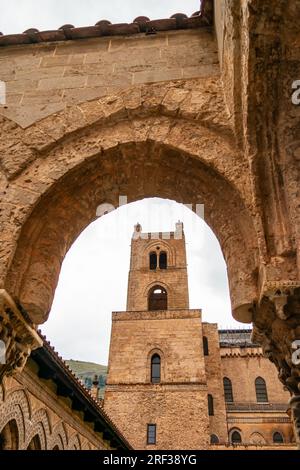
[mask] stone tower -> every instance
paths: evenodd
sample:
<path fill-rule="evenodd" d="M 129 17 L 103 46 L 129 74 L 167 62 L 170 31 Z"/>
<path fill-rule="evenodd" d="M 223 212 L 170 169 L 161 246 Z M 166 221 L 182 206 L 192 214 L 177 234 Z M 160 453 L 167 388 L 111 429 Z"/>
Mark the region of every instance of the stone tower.
<path fill-rule="evenodd" d="M 192 449 L 207 448 L 209 437 L 209 425 L 207 401 L 207 389 L 202 342 L 201 310 L 189 310 L 187 268 L 183 223 L 177 223 L 175 232 L 169 234 L 159 233 L 154 236 L 149 233 L 142 233 L 140 224 L 136 225 L 131 244 L 131 258 L 128 287 L 127 311 L 113 313 L 108 373 L 104 404 L 106 410 L 124 434 L 128 438 L 135 449 Z"/>

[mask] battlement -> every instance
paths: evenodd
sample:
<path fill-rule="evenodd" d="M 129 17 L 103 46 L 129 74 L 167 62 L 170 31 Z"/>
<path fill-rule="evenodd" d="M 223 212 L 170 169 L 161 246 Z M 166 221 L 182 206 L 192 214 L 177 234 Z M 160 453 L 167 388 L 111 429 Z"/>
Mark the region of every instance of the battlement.
<path fill-rule="evenodd" d="M 182 222 L 178 221 L 175 225 L 175 231 L 167 232 L 142 232 L 142 226 L 138 223 L 135 225 L 134 230 L 132 237 L 133 240 L 167 240 L 182 239 L 184 236 L 184 227 Z"/>

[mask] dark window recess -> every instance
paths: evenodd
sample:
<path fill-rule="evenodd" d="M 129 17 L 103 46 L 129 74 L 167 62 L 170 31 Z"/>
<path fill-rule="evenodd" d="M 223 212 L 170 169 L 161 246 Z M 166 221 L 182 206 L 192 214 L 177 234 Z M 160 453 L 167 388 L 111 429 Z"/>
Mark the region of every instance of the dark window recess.
<path fill-rule="evenodd" d="M 35 435 L 30 442 L 27 448 L 27 450 L 42 450 L 41 443 L 39 435 Z"/>
<path fill-rule="evenodd" d="M 151 270 L 155 270 L 157 267 L 157 254 L 155 252 L 151 252 L 149 257 L 150 269 Z"/>
<path fill-rule="evenodd" d="M 214 403 L 213 396 L 209 394 L 208 397 L 208 412 L 209 416 L 214 416 Z"/>
<path fill-rule="evenodd" d="M 219 440 L 218 436 L 217 436 L 214 434 L 213 433 L 210 437 L 210 443 L 213 444 L 219 444 Z"/>
<path fill-rule="evenodd" d="M 150 291 L 148 299 L 148 310 L 152 311 L 159 310 L 167 310 L 168 308 L 167 295 L 167 291 L 163 288 L 159 286 L 153 287 Z"/>
<path fill-rule="evenodd" d="M 18 450 L 19 446 L 19 435 L 18 426 L 16 420 L 12 419 L 14 420 L 9 421 L 2 430 L 0 434 L 0 451 L 5 450 Z"/>
<path fill-rule="evenodd" d="M 224 393 L 225 397 L 225 401 L 226 403 L 231 402 L 233 402 L 233 396 L 232 383 L 230 379 L 226 377 L 223 378 Z"/>
<path fill-rule="evenodd" d="M 264 379 L 260 377 L 256 378 L 255 382 L 256 398 L 258 403 L 267 402 L 268 402 L 268 396 L 267 392 L 266 383 Z"/>
<path fill-rule="evenodd" d="M 158 354 L 154 354 L 151 359 L 151 382 L 154 383 L 160 383 L 161 379 L 161 359 L 159 355 Z"/>
<path fill-rule="evenodd" d="M 203 348 L 204 356 L 208 356 L 209 354 L 208 340 L 206 336 L 203 336 Z"/>
<path fill-rule="evenodd" d="M 273 435 L 273 443 L 278 443 L 276 444 L 284 443 L 284 440 L 282 434 L 279 432 L 275 432 Z"/>
<path fill-rule="evenodd" d="M 160 269 L 167 269 L 167 253 L 165 252 L 161 252 L 159 258 L 159 265 Z"/>
<path fill-rule="evenodd" d="M 241 434 L 237 431 L 234 431 L 231 435 L 231 443 L 234 444 L 238 444 L 242 442 Z"/>
<path fill-rule="evenodd" d="M 156 424 L 148 424 L 147 427 L 147 444 L 150 445 L 155 445 L 156 443 Z"/>

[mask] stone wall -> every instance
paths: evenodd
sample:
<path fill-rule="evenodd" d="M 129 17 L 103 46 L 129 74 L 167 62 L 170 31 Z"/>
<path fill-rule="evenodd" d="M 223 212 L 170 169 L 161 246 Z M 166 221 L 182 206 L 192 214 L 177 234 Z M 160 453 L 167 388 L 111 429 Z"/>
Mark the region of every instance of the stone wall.
<path fill-rule="evenodd" d="M 209 438 L 209 425 L 207 417 L 207 401 L 205 388 L 186 384 L 181 386 L 150 385 L 139 387 L 119 386 L 115 388 L 108 386 L 105 396 L 105 411 L 118 423 L 118 427 L 136 450 L 146 449 L 151 450 L 165 450 L 204 449 L 208 448 Z M 157 427 L 157 442 L 155 446 L 147 445 L 147 424 L 155 423 Z"/>
<path fill-rule="evenodd" d="M 207 447 L 209 438 L 209 427 L 207 407 L 207 389 L 205 379 L 205 371 L 202 348 L 202 332 L 200 311 L 174 311 L 138 312 L 114 313 L 111 338 L 107 384 L 104 405 L 105 409 L 116 423 L 123 434 L 128 437 L 134 448 L 141 449 L 146 448 L 146 436 L 147 424 L 157 424 L 157 449 L 198 449 Z M 150 368 L 152 353 L 160 353 L 161 361 L 161 384 L 151 384 Z"/>
<path fill-rule="evenodd" d="M 114 94 L 119 91 L 137 85 L 173 80 L 219 76 L 219 70 L 216 40 L 210 28 L 203 28 L 195 30 L 162 32 L 154 35 L 142 34 L 107 38 L 105 37 L 81 40 L 0 48 L 0 79 L 7 83 L 7 107 L 0 107 L 0 113 L 6 116 L 25 127 L 51 114 L 62 110 L 68 105 L 84 102 Z"/>
<path fill-rule="evenodd" d="M 268 394 L 269 402 L 274 403 L 288 403 L 290 395 L 286 390 L 285 392 L 282 385 L 278 379 L 278 373 L 275 366 L 265 357 L 263 356 L 261 348 L 221 348 L 222 366 L 223 376 L 229 378 L 232 382 L 234 400 L 240 402 L 256 402 L 255 382 L 256 377 L 261 377 L 265 380 Z"/>
<path fill-rule="evenodd" d="M 232 383 L 233 397 L 234 402 L 231 404 L 227 404 L 227 417 L 228 435 L 235 429 L 241 434 L 243 443 L 250 444 L 256 443 L 273 445 L 273 434 L 278 431 L 282 434 L 285 445 L 294 442 L 293 432 L 290 418 L 287 412 L 289 407 L 288 403 L 290 396 L 289 392 L 284 390 L 278 379 L 278 374 L 276 368 L 267 358 L 263 356 L 261 348 L 237 348 L 221 347 L 221 371 L 222 377 L 226 377 L 230 379 Z M 268 402 L 264 403 L 257 403 L 255 384 L 255 378 L 262 377 L 266 383 L 268 398 Z"/>
<path fill-rule="evenodd" d="M 54 384 L 49 380 L 38 379 L 35 361 L 29 360 L 24 371 L 13 378 L 6 378 L 4 383 L 0 384 L 0 434 L 9 423 L 15 422 L 17 427 L 16 431 L 15 448 L 22 450 L 26 450 L 33 438 L 37 435 L 42 450 L 51 450 L 55 448 L 61 450 L 104 450 L 110 448 L 108 442 L 104 441 L 101 434 L 96 434 L 90 424 L 84 422 L 82 414 L 71 409 L 69 399 L 57 396 Z"/>
<path fill-rule="evenodd" d="M 177 239 L 172 231 L 169 239 L 164 239 L 163 234 L 158 234 L 157 239 L 152 239 L 150 234 L 142 234 L 141 237 L 132 240 L 131 247 L 131 262 L 129 275 L 127 305 L 127 310 L 131 311 L 148 310 L 148 294 L 152 287 L 159 285 L 166 289 L 167 295 L 168 309 L 189 309 L 187 268 L 185 242 L 185 238 L 183 232 L 181 237 Z M 150 253 L 154 252 L 158 254 L 164 251 L 167 255 L 167 269 L 159 269 L 159 265 L 155 270 L 149 270 L 149 261 Z"/>
<path fill-rule="evenodd" d="M 224 398 L 222 368 L 219 342 L 218 325 L 216 324 L 202 323 L 203 331 L 203 335 L 207 337 L 208 343 L 208 355 L 204 356 L 207 382 L 208 394 L 211 394 L 213 398 L 214 410 L 214 415 L 209 417 L 210 425 L 210 434 L 216 435 L 221 442 L 226 442 L 228 439 L 226 411 Z"/>

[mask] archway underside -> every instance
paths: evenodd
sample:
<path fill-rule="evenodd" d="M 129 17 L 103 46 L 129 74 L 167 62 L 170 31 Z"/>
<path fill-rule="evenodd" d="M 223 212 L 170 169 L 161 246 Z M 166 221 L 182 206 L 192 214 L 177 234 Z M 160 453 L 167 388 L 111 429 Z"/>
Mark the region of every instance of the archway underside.
<path fill-rule="evenodd" d="M 141 143 L 129 143 L 117 146 L 91 158 L 69 172 L 54 185 L 39 202 L 23 227 L 14 259 L 5 286 L 6 290 L 12 293 L 29 314 L 35 323 L 41 323 L 46 320 L 52 301 L 63 259 L 67 251 L 80 232 L 92 221 L 96 218 L 97 207 L 105 201 L 117 206 L 120 196 L 126 196 L 129 202 L 148 197 L 159 197 L 172 199 L 187 204 L 204 204 L 205 219 L 218 236 L 227 262 L 233 300 L 238 308 L 242 304 L 250 304 L 256 293 L 256 273 L 253 252 L 250 257 L 245 246 L 252 244 L 255 238 L 254 229 L 249 214 L 236 190 L 216 172 L 198 160 L 169 146 L 151 141 Z M 243 289 L 235 289 L 243 283 Z"/>
<path fill-rule="evenodd" d="M 22 131 L 23 144 L 18 147 L 20 129 L 6 122 L 8 130 L 15 136 L 16 146 L 5 149 L 1 169 L 0 186 L 4 193 L 1 216 L 3 239 L 1 248 L 0 287 L 5 289 L 27 313 L 34 323 L 42 323 L 47 319 L 64 256 L 76 237 L 95 218 L 98 205 L 107 202 L 118 206 L 119 195 L 126 195 L 129 202 L 148 197 L 162 197 L 189 204 L 205 204 L 205 219 L 218 238 L 227 264 L 231 299 L 235 318 L 245 322 L 254 322 L 256 329 L 255 335 L 279 369 L 281 379 L 293 393 L 298 393 L 300 386 L 300 370 L 292 361 L 292 341 L 299 336 L 297 328 L 300 323 L 300 291 L 298 287 L 296 261 L 293 251 L 282 252 L 272 233 L 264 232 L 259 200 L 253 195 L 254 179 L 247 162 L 236 147 L 219 95 L 212 103 L 201 91 L 193 92 L 189 90 L 182 104 L 173 84 L 168 91 L 170 99 L 166 101 L 166 91 L 159 96 L 159 87 L 143 90 L 132 90 L 125 96 L 89 103 L 48 119 L 31 129 Z M 278 252 L 268 253 L 267 237 L 275 239 L 273 246 L 278 246 Z"/>

